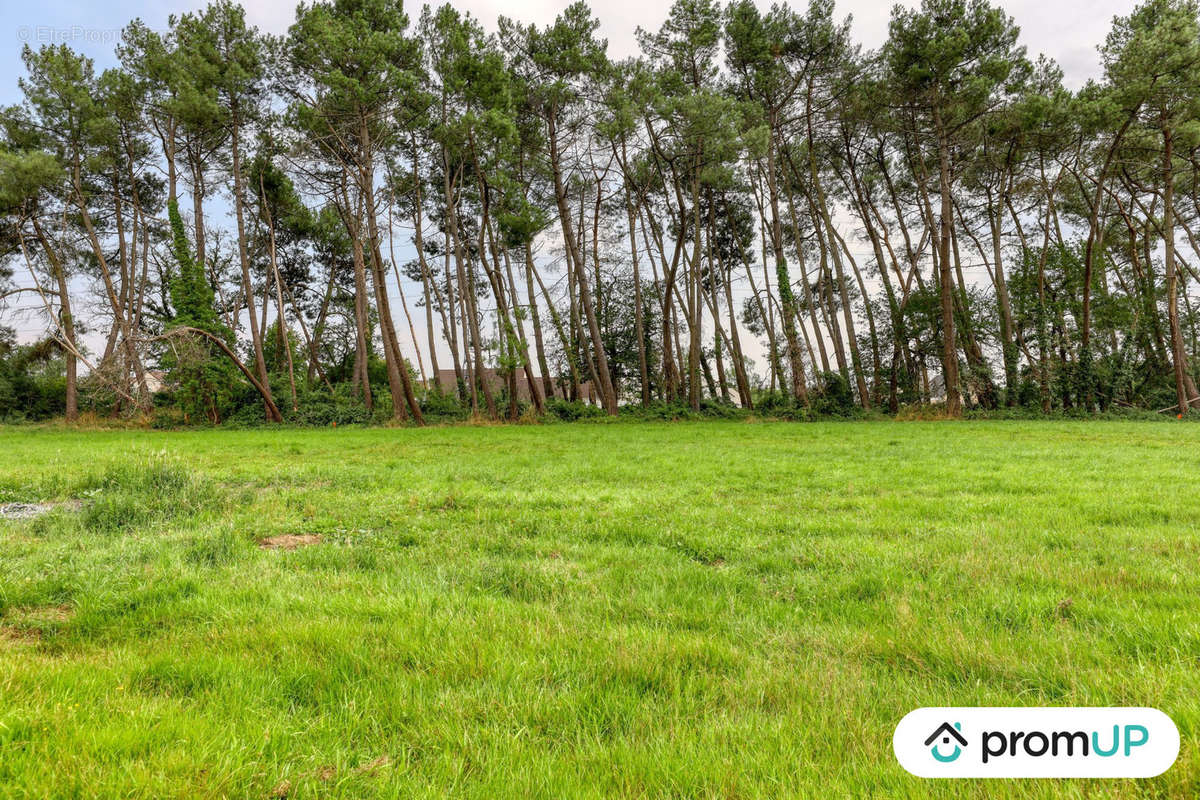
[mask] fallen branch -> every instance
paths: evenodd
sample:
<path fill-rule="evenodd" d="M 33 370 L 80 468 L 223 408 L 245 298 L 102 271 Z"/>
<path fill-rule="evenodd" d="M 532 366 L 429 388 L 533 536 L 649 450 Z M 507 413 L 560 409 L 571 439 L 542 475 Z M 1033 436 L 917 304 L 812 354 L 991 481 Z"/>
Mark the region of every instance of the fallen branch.
<path fill-rule="evenodd" d="M 1179 408 L 1179 402 L 1170 406 L 1157 411 L 1154 413 L 1164 413 Z M 1189 410 L 1193 403 L 1200 402 L 1200 395 L 1189 399 L 1188 402 Z"/>
<path fill-rule="evenodd" d="M 39 281 L 28 253 L 23 236 L 18 236 L 21 251 L 26 265 L 34 285 L 26 289 L 37 292 L 42 302 L 45 312 L 57 329 L 49 335 L 65 350 L 73 356 L 88 369 L 90 374 L 101 376 L 102 374 L 74 345 L 68 338 L 62 325 L 54 311 L 46 292 Z M 137 408 L 144 408 L 140 402 L 122 388 L 113 383 L 110 388 L 117 394 L 129 401 L 131 405 Z"/>
<path fill-rule="evenodd" d="M 282 415 L 267 391 L 253 374 L 228 346 L 223 340 L 205 330 L 188 326 L 179 326 L 157 336 L 149 337 L 148 341 L 164 340 L 183 333 L 191 333 L 199 335 L 207 339 L 221 349 L 224 353 L 239 369 L 261 395 L 267 408 L 268 420 L 272 422 L 282 422 Z"/>

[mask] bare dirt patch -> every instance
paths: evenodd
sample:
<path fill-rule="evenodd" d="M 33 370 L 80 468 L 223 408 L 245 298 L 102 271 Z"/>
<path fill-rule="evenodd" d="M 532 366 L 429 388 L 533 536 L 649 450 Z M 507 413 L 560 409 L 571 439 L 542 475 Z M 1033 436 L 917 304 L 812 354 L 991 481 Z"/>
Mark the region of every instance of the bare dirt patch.
<path fill-rule="evenodd" d="M 320 535 L 312 534 L 284 534 L 259 540 L 258 545 L 260 549 L 269 550 L 286 550 L 290 551 L 320 543 L 322 539 Z"/>
<path fill-rule="evenodd" d="M 53 605 L 49 606 L 23 607 L 11 609 L 3 615 L 0 625 L 0 640 L 11 642 L 36 642 L 42 640 L 47 633 L 51 633 L 61 624 L 69 621 L 74 615 L 74 609 L 67 605 Z"/>
<path fill-rule="evenodd" d="M 41 640 L 41 633 L 40 629 L 34 628 L 21 628 L 16 626 L 6 625 L 0 625 L 0 642 L 19 643 L 29 643 L 36 642 Z"/>
<path fill-rule="evenodd" d="M 4 616 L 10 621 L 29 624 L 53 622 L 59 623 L 69 621 L 74 615 L 74 610 L 70 605 L 61 604 L 59 605 L 37 606 L 29 606 L 12 609 Z"/>

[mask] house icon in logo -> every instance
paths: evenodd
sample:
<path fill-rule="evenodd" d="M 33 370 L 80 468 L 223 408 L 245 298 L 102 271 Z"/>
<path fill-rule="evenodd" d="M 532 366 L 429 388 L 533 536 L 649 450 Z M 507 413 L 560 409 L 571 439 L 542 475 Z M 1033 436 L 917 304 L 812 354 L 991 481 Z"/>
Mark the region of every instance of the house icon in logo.
<path fill-rule="evenodd" d="M 967 741 L 961 733 L 961 723 L 955 722 L 953 726 L 949 723 L 943 722 L 924 742 L 925 746 L 931 746 L 931 754 L 939 762 L 947 763 L 955 761 L 961 755 L 961 748 L 967 746 Z M 949 745 L 952 738 L 956 741 L 953 752 L 948 755 L 944 755 L 938 750 L 939 744 Z M 941 742 L 935 743 L 939 738 Z"/>

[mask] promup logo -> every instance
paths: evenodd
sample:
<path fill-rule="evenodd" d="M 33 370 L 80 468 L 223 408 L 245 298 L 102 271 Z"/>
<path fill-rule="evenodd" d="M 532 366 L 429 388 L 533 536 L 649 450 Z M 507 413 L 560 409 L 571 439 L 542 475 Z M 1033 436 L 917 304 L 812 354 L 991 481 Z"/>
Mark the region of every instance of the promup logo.
<path fill-rule="evenodd" d="M 1152 708 L 1026 708 L 982 707 L 974 708 L 921 708 L 907 714 L 897 727 L 892 742 L 899 763 L 915 776 L 936 778 L 995 777 L 1153 777 L 1171 767 L 1179 752 L 1179 732 L 1168 716 Z"/>
<path fill-rule="evenodd" d="M 960 722 L 955 722 L 952 727 L 948 722 L 943 722 L 924 742 L 925 747 L 932 745 L 931 752 L 933 758 L 942 763 L 949 763 L 958 759 L 962 751 L 962 747 L 966 747 L 968 743 L 961 733 L 962 726 Z M 938 750 L 939 745 L 933 743 L 940 738 L 942 745 L 949 745 L 951 738 L 957 742 L 951 754 L 945 755 Z"/>

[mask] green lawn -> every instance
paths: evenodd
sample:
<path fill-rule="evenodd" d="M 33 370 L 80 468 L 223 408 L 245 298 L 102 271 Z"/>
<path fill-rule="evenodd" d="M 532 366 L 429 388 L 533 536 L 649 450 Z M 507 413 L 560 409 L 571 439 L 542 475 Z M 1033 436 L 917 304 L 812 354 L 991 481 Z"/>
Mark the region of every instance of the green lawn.
<path fill-rule="evenodd" d="M 62 506 L 36 520 L 0 523 L 0 797 L 601 797 L 1195 797 L 1200 784 L 1200 426 L 1169 423 L 919 423 L 755 424 L 732 422 L 477 428 L 180 432 L 72 432 L 59 429 L 0 429 L 0 501 L 55 501 Z M 1171 714 L 1182 734 L 1181 757 L 1167 774 L 1149 781 L 922 781 L 900 770 L 891 751 L 892 728 L 909 709 L 924 705 L 1150 705 Z M 260 549 L 260 539 L 285 534 L 318 534 L 321 543 L 291 551 Z"/>

